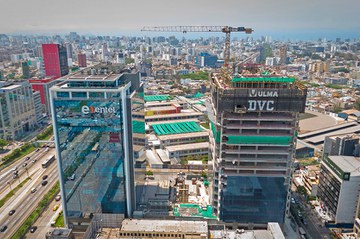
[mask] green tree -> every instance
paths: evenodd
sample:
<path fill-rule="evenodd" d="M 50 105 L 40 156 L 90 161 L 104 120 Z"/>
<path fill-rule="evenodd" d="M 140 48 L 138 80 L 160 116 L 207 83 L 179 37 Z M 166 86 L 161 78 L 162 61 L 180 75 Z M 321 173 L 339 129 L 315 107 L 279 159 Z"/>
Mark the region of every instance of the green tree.
<path fill-rule="evenodd" d="M 8 143 L 6 140 L 0 139 L 0 150 L 3 150 L 3 147 L 7 145 Z"/>
<path fill-rule="evenodd" d="M 307 195 L 307 191 L 305 187 L 303 186 L 298 186 L 296 191 L 298 191 L 296 192 L 303 195 Z"/>
<path fill-rule="evenodd" d="M 354 104 L 354 108 L 358 110 L 360 110 L 360 98 L 358 98 L 355 102 Z"/>
<path fill-rule="evenodd" d="M 335 104 L 334 103 L 333 110 L 334 113 L 338 113 L 342 111 L 342 109 L 339 103 Z"/>

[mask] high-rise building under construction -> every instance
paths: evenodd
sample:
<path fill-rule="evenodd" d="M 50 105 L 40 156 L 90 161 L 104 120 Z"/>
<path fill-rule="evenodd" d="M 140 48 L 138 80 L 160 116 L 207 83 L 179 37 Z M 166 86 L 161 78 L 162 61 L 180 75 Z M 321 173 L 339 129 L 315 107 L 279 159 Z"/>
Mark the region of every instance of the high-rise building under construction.
<path fill-rule="evenodd" d="M 228 74 L 213 74 L 211 78 L 211 108 L 213 114 L 209 114 L 212 132 L 211 143 L 211 152 L 214 164 L 214 176 L 213 199 L 214 211 L 221 221 L 242 224 L 264 225 L 268 222 L 274 222 L 283 223 L 285 216 L 289 209 L 291 177 L 298 125 L 299 112 L 304 112 L 307 89 L 293 79 L 259 71 L 259 74 L 244 75 L 237 77 L 232 77 Z"/>

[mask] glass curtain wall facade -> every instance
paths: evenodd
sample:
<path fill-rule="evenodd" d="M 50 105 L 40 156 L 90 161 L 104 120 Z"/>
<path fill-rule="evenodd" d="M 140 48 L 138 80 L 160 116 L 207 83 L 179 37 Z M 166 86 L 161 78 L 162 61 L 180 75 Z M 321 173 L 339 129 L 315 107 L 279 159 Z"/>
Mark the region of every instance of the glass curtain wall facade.
<path fill-rule="evenodd" d="M 131 108 L 130 89 L 131 83 L 126 83 L 122 86 L 109 89 L 90 87 L 81 87 L 81 81 L 68 84 L 65 80 L 63 89 L 57 85 L 51 88 L 51 97 L 52 111 L 61 185 L 62 196 L 64 200 L 63 205 L 67 225 L 77 225 L 90 220 L 92 213 L 119 214 L 131 216 L 134 198 L 134 185 L 131 125 Z M 112 84 L 108 83 L 106 88 L 111 88 Z M 72 89 L 66 88 L 73 85 Z"/>

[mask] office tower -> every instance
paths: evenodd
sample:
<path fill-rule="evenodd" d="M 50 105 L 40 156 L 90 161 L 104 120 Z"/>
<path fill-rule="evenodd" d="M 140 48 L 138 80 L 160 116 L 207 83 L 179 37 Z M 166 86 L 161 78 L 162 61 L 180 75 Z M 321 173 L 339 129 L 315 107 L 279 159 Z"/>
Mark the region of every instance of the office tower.
<path fill-rule="evenodd" d="M 280 59 L 279 64 L 282 65 L 287 64 L 287 51 L 288 49 L 286 45 L 284 45 L 280 47 L 280 50 L 279 55 Z"/>
<path fill-rule="evenodd" d="M 81 67 L 87 67 L 86 56 L 86 54 L 84 53 L 79 53 L 78 56 L 78 66 Z"/>
<path fill-rule="evenodd" d="M 135 202 L 134 189 L 133 145 L 132 134 L 132 98 L 140 87 L 140 73 L 119 73 L 125 70 L 112 68 L 112 65 L 99 65 L 86 72 L 81 72 L 62 78 L 63 82 L 56 85 L 50 89 L 52 114 L 54 129 L 57 162 L 59 166 L 59 175 L 61 190 L 63 201 L 63 208 L 65 219 L 65 223 L 69 226 L 80 229 L 89 222 L 89 216 L 98 213 L 118 215 L 131 217 Z"/>
<path fill-rule="evenodd" d="M 73 48 L 71 43 L 66 43 L 65 47 L 66 45 L 66 48 L 67 58 L 71 58 L 72 60 L 72 56 Z"/>
<path fill-rule="evenodd" d="M 124 64 L 125 64 L 125 58 L 124 53 L 121 52 L 117 54 L 117 63 Z"/>
<path fill-rule="evenodd" d="M 285 215 L 289 208 L 291 176 L 298 124 L 298 118 L 299 112 L 304 112 L 306 95 L 307 90 L 296 82 L 294 78 L 267 75 L 253 74 L 255 69 L 251 69 L 251 75 L 247 75 L 245 69 L 240 77 L 233 78 L 225 73 L 212 75 L 211 84 L 211 106 L 213 113 L 208 116 L 211 122 L 212 136 L 210 142 L 212 155 L 214 163 L 214 182 L 213 199 L 214 211 L 222 221 L 231 223 L 235 222 L 240 223 L 266 224 L 268 222 L 274 222 L 283 223 Z"/>
<path fill-rule="evenodd" d="M 359 145 L 359 137 L 356 135 L 339 135 L 337 136 L 331 136 L 333 137 L 327 136 L 325 138 L 323 152 L 324 156 L 327 155 L 337 155 L 350 156 L 354 156 L 355 149 L 358 148 L 355 146 Z"/>
<path fill-rule="evenodd" d="M 34 104 L 33 93 L 30 84 L 26 81 L 22 82 L 18 82 L 14 83 L 8 82 L 0 82 L 0 138 L 7 140 L 16 140 L 21 138 L 26 133 L 36 128 L 37 124 L 35 108 Z"/>
<path fill-rule="evenodd" d="M 31 85 L 31 86 L 34 91 L 38 91 L 40 93 L 40 97 L 41 103 L 42 113 L 46 113 L 47 115 L 51 115 L 50 102 L 50 96 L 49 89 L 54 85 L 58 83 L 59 83 L 60 80 L 55 80 L 51 78 L 45 78 L 43 79 L 30 79 L 28 80 Z"/>
<path fill-rule="evenodd" d="M 46 76 L 57 78 L 61 77 L 68 74 L 69 72 L 67 56 L 66 49 L 64 46 L 57 44 L 43 44 L 42 47 L 43 53 L 43 57 L 45 68 L 45 72 Z"/>
<path fill-rule="evenodd" d="M 346 224 L 352 226 L 354 222 L 355 218 L 359 217 L 359 208 L 360 174 L 359 170 L 360 166 L 360 159 L 352 156 L 332 156 L 324 155 L 321 165 L 319 179 L 318 191 L 317 195 L 321 203 L 322 210 L 327 213 L 335 224 L 340 224 L 343 226 Z"/>
<path fill-rule="evenodd" d="M 42 121 L 43 117 L 43 107 L 41 103 L 41 99 L 40 92 L 38 91 L 33 91 L 34 106 L 35 110 L 36 120 L 37 124 L 40 125 Z"/>
<path fill-rule="evenodd" d="M 195 64 L 201 67 L 216 67 L 216 64 L 218 59 L 216 55 L 212 55 L 208 53 L 204 52 L 202 52 L 196 57 Z"/>
<path fill-rule="evenodd" d="M 30 70 L 28 63 L 29 62 L 22 62 L 22 70 L 23 78 L 27 79 L 31 77 Z"/>

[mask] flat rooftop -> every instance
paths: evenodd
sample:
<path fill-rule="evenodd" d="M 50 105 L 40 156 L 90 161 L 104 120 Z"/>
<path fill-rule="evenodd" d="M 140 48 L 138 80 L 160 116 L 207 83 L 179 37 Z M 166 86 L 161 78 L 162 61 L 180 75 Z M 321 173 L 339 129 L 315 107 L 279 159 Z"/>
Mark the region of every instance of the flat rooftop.
<path fill-rule="evenodd" d="M 207 142 L 202 142 L 200 143 L 184 144 L 171 146 L 167 146 L 166 149 L 167 151 L 172 152 L 176 151 L 187 150 L 202 149 L 209 148 L 209 143 Z"/>
<path fill-rule="evenodd" d="M 119 78 L 122 74 L 117 74 L 111 73 L 107 74 L 101 73 L 103 74 L 90 75 L 83 73 L 85 74 L 81 74 L 81 72 L 77 72 L 77 73 L 62 77 L 62 79 L 70 81 L 79 81 L 77 80 L 83 81 L 90 80 L 88 81 L 93 81 L 93 80 L 97 81 L 101 80 L 102 81 L 113 81 Z"/>
<path fill-rule="evenodd" d="M 312 137 L 320 134 L 324 134 L 329 132 L 333 132 L 344 128 L 348 128 L 349 127 L 359 125 L 355 122 L 350 122 L 342 124 L 341 124 L 330 127 L 324 128 L 310 132 L 302 134 L 299 134 L 298 137 L 300 139 L 304 139 Z M 310 118 L 313 119 L 317 119 L 315 118 Z"/>
<path fill-rule="evenodd" d="M 145 110 L 145 112 L 152 111 L 161 111 L 168 110 L 172 110 L 176 109 L 176 107 L 171 105 L 167 106 L 163 106 L 153 107 L 147 107 Z"/>
<path fill-rule="evenodd" d="M 160 220 L 159 219 L 153 220 L 148 220 L 144 219 L 140 220 L 134 219 L 126 219 L 122 221 L 121 231 L 128 231 L 151 232 L 169 232 L 186 233 L 207 234 L 208 230 L 208 226 L 206 221 L 196 221 Z"/>
<path fill-rule="evenodd" d="M 173 114 L 159 115 L 145 116 L 145 119 L 152 119 L 163 118 L 174 117 L 178 117 L 195 116 L 200 116 L 204 115 L 203 113 L 199 112 L 184 112 L 182 113 L 175 113 Z"/>
<path fill-rule="evenodd" d="M 353 126 L 348 128 L 342 129 L 327 133 L 323 134 L 317 136 L 304 139 L 303 140 L 310 143 L 314 144 L 318 144 L 324 142 L 326 136 L 334 136 L 339 135 L 356 133 L 360 132 L 360 127 L 358 124 L 357 126 Z"/>
<path fill-rule="evenodd" d="M 209 136 L 209 133 L 206 131 L 202 131 L 200 132 L 190 133 L 176 134 L 168 135 L 164 135 L 158 136 L 158 139 L 162 141 L 166 140 L 179 139 L 187 138 L 200 137 L 204 137 Z"/>
<path fill-rule="evenodd" d="M 342 171 L 351 173 L 351 176 L 360 176 L 360 170 L 359 172 L 360 166 L 360 159 L 359 157 L 349 156 L 345 156 L 339 155 L 341 156 L 328 156 L 328 158 L 338 166 Z"/>
<path fill-rule="evenodd" d="M 4 91 L 11 90 L 12 90 L 23 86 L 15 84 L 10 84 L 12 85 L 5 86 L 0 88 L 0 90 L 6 90 Z"/>

